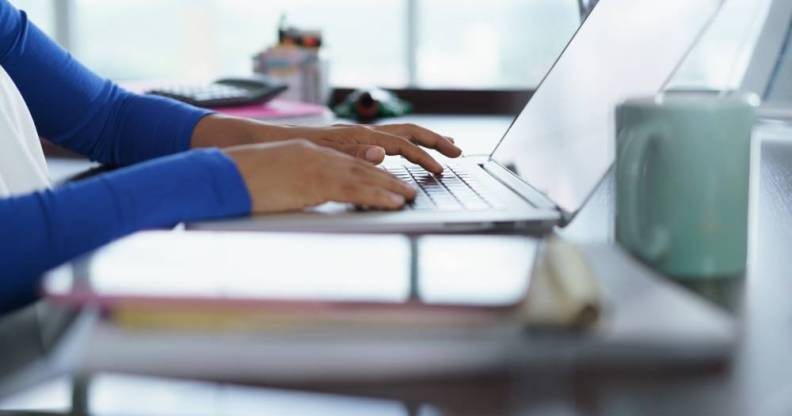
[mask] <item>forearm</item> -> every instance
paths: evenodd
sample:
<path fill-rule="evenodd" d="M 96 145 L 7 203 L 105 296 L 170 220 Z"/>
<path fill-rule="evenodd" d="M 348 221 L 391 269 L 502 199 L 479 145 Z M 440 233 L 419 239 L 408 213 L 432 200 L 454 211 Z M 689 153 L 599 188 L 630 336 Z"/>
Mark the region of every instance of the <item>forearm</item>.
<path fill-rule="evenodd" d="M 128 165 L 189 150 L 191 146 L 191 140 L 195 129 L 202 119 L 212 115 L 209 111 L 188 106 L 172 100 L 159 97 L 138 95 L 119 90 L 121 99 L 110 104 L 114 111 L 96 120 L 87 127 L 94 134 L 82 134 L 76 137 L 95 137 L 98 151 L 92 153 L 102 155 L 100 161 L 124 165 Z M 95 126 L 105 126 L 101 131 Z"/>
<path fill-rule="evenodd" d="M 202 118 L 209 116 L 210 112 L 188 106 L 165 98 L 138 95 L 127 92 L 108 82 L 106 87 L 108 96 L 100 100 L 102 105 L 92 105 L 87 111 L 94 113 L 80 124 L 80 128 L 60 134 L 47 134 L 47 128 L 39 130 L 46 138 L 59 145 L 77 152 L 101 163 L 124 166 L 186 151 L 191 148 L 191 139 L 196 126 Z"/>

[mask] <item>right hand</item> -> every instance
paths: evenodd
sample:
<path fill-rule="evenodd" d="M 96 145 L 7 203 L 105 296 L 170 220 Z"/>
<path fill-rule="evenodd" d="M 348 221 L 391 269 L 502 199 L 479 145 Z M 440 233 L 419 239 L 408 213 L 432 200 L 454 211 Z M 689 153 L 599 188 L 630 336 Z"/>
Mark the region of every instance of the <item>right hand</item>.
<path fill-rule="evenodd" d="M 332 201 L 382 209 L 398 209 L 414 198 L 417 190 L 370 163 L 329 148 L 318 146 L 306 140 L 290 140 L 292 141 L 241 146 L 223 149 L 225 153 L 234 161 L 248 189 L 252 200 L 254 213 L 273 213 L 299 210 Z"/>

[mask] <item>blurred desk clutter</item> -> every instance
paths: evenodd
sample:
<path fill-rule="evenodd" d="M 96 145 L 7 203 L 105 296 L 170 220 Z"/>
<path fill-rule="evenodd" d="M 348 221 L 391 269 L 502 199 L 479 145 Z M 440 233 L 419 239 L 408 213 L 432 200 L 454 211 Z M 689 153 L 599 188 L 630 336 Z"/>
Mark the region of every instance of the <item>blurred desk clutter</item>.
<path fill-rule="evenodd" d="M 288 100 L 319 104 L 324 104 L 329 100 L 331 89 L 329 81 L 330 62 L 323 47 L 323 40 L 321 32 L 316 30 L 302 30 L 294 27 L 286 26 L 286 20 L 283 16 L 278 33 L 278 44 L 270 47 L 255 55 L 253 59 L 254 73 L 263 74 L 283 82 L 290 88 L 284 93 L 283 98 Z"/>
<path fill-rule="evenodd" d="M 224 78 L 205 86 L 186 86 L 182 85 L 164 86 L 148 90 L 148 94 L 158 95 L 178 100 L 195 106 L 207 108 L 236 107 L 240 106 L 266 103 L 287 90 L 288 86 L 281 82 L 262 75 L 248 77 Z"/>
<path fill-rule="evenodd" d="M 256 103 L 241 105 L 216 107 L 212 109 L 220 113 L 232 116 L 249 118 L 276 123 L 284 123 L 302 125 L 317 126 L 331 124 L 335 118 L 331 110 L 324 105 L 290 100 L 279 96 L 263 103 Z M 156 91 L 177 88 L 181 85 L 188 88 L 184 83 L 167 80 L 150 80 L 146 81 L 139 81 L 125 82 L 121 84 L 124 88 L 134 92 Z"/>
<path fill-rule="evenodd" d="M 382 118 L 403 116 L 412 112 L 413 106 L 408 102 L 399 98 L 392 92 L 377 88 L 370 88 L 356 90 L 347 96 L 344 101 L 336 105 L 333 110 L 337 116 L 343 118 L 354 119 L 359 122 L 366 123 L 374 121 Z"/>
<path fill-rule="evenodd" d="M 284 122 L 292 124 L 306 124 L 325 125 L 331 123 L 334 119 L 332 112 L 325 106 L 314 104 L 276 99 L 268 103 L 263 104 L 223 108 L 217 110 L 224 114 L 237 117 L 250 118 L 263 121 Z"/>
<path fill-rule="evenodd" d="M 336 117 L 325 104 L 330 97 L 329 72 L 329 62 L 322 49 L 322 36 L 320 31 L 308 31 L 285 26 L 285 18 L 279 30 L 279 43 L 255 55 L 253 75 L 224 78 L 204 85 L 194 85 L 176 81 L 147 81 L 127 82 L 122 85 L 134 92 L 155 94 L 177 99 L 191 104 L 213 109 L 223 114 L 265 121 L 314 126 L 331 124 Z"/>

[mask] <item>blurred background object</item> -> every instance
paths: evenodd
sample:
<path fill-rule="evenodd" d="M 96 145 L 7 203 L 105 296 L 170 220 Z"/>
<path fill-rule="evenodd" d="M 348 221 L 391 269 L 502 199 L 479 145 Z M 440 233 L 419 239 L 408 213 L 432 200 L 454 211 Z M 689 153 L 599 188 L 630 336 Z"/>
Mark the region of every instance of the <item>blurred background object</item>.
<path fill-rule="evenodd" d="M 330 66 L 329 58 L 323 49 L 323 38 L 321 30 L 307 30 L 288 25 L 285 14 L 281 19 L 278 28 L 277 43 L 256 54 L 253 58 L 253 71 L 284 83 L 288 86 L 288 90 L 281 97 L 294 101 L 321 104 L 328 102 L 330 94 L 329 76 Z"/>
<path fill-rule="evenodd" d="M 333 50 L 332 85 L 352 87 L 367 85 L 402 88 L 406 86 L 484 88 L 527 88 L 534 87 L 579 24 L 579 12 L 575 0 L 498 0 L 486 3 L 474 0 L 383 0 L 375 2 L 364 0 L 277 0 L 262 2 L 251 0 L 177 0 L 166 2 L 151 0 L 11 0 L 14 4 L 29 11 L 33 20 L 52 35 L 69 32 L 68 48 L 81 60 L 105 76 L 118 80 L 186 77 L 204 80 L 249 71 L 251 54 L 277 42 L 280 15 L 286 14 L 294 26 L 322 29 L 325 45 Z M 466 68 L 456 75 L 443 68 Z M 61 31 L 55 28 L 60 20 L 69 30 Z M 56 10 L 67 15 L 68 19 L 56 19 Z M 145 22 L 147 31 L 140 31 L 141 22 Z"/>
<path fill-rule="evenodd" d="M 195 106 L 207 108 L 236 107 L 249 105 L 262 104 L 268 102 L 288 89 L 288 85 L 276 79 L 259 74 L 249 77 L 224 78 L 207 85 L 178 85 L 155 88 L 146 92 L 149 94 L 163 96 L 181 101 Z"/>
<path fill-rule="evenodd" d="M 397 97 L 394 93 L 376 88 L 370 88 L 357 90 L 352 93 L 341 103 L 334 107 L 334 111 L 337 116 L 342 118 L 355 119 L 362 122 L 369 122 L 381 118 L 402 116 L 408 114 L 412 109 L 412 105 L 405 101 Z"/>
<path fill-rule="evenodd" d="M 415 105 L 415 112 L 462 112 L 474 104 L 483 112 L 512 113 L 528 98 L 579 25 L 582 16 L 597 2 L 590 0 L 494 0 L 486 3 L 476 0 L 338 0 L 330 2 L 317 0 L 175 0 L 164 2 L 153 0 L 10 0 L 30 13 L 31 19 L 95 71 L 114 80 L 171 79 L 205 81 L 224 76 L 250 73 L 250 56 L 278 42 L 279 18 L 287 14 L 291 26 L 321 30 L 323 46 L 332 50 L 332 71 L 328 82 L 337 92 L 332 100 L 335 105 L 358 87 L 375 86 L 393 90 Z M 769 9 L 769 0 L 728 0 L 721 16 L 675 77 L 671 87 L 679 89 L 711 90 L 738 86 Z M 144 22 L 147 30 L 139 30 Z"/>

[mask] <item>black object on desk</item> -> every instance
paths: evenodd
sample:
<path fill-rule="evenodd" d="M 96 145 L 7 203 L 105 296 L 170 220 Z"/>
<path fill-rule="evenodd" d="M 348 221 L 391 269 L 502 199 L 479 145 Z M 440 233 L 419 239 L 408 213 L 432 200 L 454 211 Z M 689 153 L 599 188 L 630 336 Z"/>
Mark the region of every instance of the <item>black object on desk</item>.
<path fill-rule="evenodd" d="M 262 104 L 274 98 L 286 90 L 288 86 L 282 82 L 263 75 L 249 77 L 220 79 L 208 85 L 200 86 L 176 85 L 158 88 L 147 91 L 148 94 L 162 96 L 175 99 L 199 107 L 213 108 Z"/>

